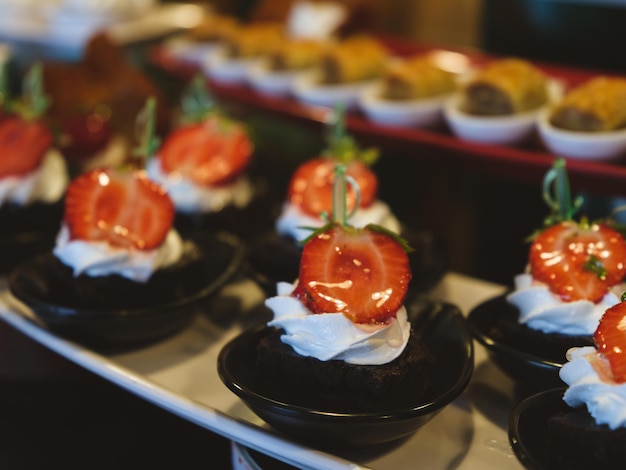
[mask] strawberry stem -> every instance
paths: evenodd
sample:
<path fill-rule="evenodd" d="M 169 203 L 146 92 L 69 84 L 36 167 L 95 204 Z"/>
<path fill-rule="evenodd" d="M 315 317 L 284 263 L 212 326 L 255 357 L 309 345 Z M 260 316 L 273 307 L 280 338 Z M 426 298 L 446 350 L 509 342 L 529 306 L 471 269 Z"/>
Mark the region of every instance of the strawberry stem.
<path fill-rule="evenodd" d="M 361 198 L 360 189 L 357 182 L 353 178 L 346 174 L 346 167 L 342 164 L 337 164 L 334 169 L 335 176 L 333 184 L 332 221 L 343 226 L 348 225 L 348 219 L 357 211 L 360 206 L 360 202 Z M 355 192 L 356 196 L 355 204 L 351 212 L 347 212 L 347 184 L 350 184 Z"/>
<path fill-rule="evenodd" d="M 153 97 L 149 97 L 144 107 L 137 116 L 136 125 L 136 135 L 138 142 L 138 146 L 133 149 L 132 154 L 138 160 L 136 163 L 140 168 L 144 168 L 147 161 L 156 151 L 160 144 L 160 140 L 156 135 L 156 99 Z"/>
<path fill-rule="evenodd" d="M 552 168 L 547 172 L 544 178 L 542 191 L 544 200 L 552 212 L 545 220 L 545 226 L 553 225 L 567 220 L 571 220 L 581 207 L 583 202 L 583 197 L 579 196 L 572 200 L 571 195 L 570 186 L 566 169 L 566 162 L 562 157 L 555 160 Z"/>
<path fill-rule="evenodd" d="M 50 105 L 50 101 L 44 92 L 43 85 L 43 68 L 41 62 L 37 62 L 33 64 L 25 75 L 22 84 L 22 100 L 11 102 L 6 101 L 5 106 L 9 111 L 17 113 L 25 120 L 33 120 L 37 119 L 43 115 Z"/>
<path fill-rule="evenodd" d="M 353 137 L 347 134 L 345 125 L 346 109 L 345 103 L 339 102 L 329 116 L 331 117 L 330 128 L 327 135 L 328 146 L 322 155 L 326 157 L 333 158 L 342 163 L 347 164 L 355 160 L 360 160 L 369 166 L 373 165 L 379 157 L 379 153 L 377 149 L 373 148 L 369 148 L 365 150 L 360 149 Z"/>
<path fill-rule="evenodd" d="M 196 74 L 183 94 L 181 102 L 181 107 L 183 112 L 183 116 L 181 120 L 181 124 L 192 124 L 202 122 L 210 112 L 216 112 L 216 104 L 207 87 L 205 77 L 201 74 Z"/>

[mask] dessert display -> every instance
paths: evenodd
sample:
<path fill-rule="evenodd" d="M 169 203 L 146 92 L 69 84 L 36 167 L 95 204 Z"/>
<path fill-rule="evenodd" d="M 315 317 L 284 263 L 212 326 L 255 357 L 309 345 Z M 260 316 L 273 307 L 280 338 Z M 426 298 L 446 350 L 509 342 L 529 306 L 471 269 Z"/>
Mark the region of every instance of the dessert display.
<path fill-rule="evenodd" d="M 626 80 L 618 77 L 597 76 L 572 89 L 550 109 L 543 112 L 539 118 L 539 133 L 545 145 L 553 152 L 571 158 L 609 159 L 621 156 L 626 150 Z"/>
<path fill-rule="evenodd" d="M 69 178 L 64 158 L 57 148 L 53 132 L 43 118 L 50 102 L 42 91 L 41 64 L 36 62 L 29 70 L 23 80 L 23 96 L 12 101 L 6 88 L 0 90 L 0 95 L 5 97 L 0 114 L 0 147 L 3 151 L 0 166 L 0 248 L 1 252 L 0 271 L 7 272 L 24 258 L 51 248 L 62 217 L 63 198 Z M 6 86 L 6 77 L 1 77 L 0 81 Z"/>
<path fill-rule="evenodd" d="M 104 339 L 110 334 L 122 341 L 129 341 L 153 339 L 184 325 L 196 310 L 189 310 L 204 302 L 226 271 L 232 276 L 233 250 L 227 251 L 214 236 L 203 239 L 184 239 L 172 226 L 175 211 L 174 204 L 164 188 L 149 179 L 139 164 L 139 168 L 99 169 L 89 171 L 75 178 L 68 187 L 65 203 L 63 221 L 52 252 L 22 263 L 11 273 L 10 288 L 12 293 L 35 311 L 46 324 L 72 336 L 85 336 L 87 340 Z M 156 104 L 153 99 L 147 102 L 144 112 L 148 117 L 143 142 L 137 153 L 144 160 L 154 146 L 154 113 Z M 217 248 L 226 252 L 218 256 L 212 251 Z"/>
<path fill-rule="evenodd" d="M 165 187 L 173 201 L 176 211 L 176 224 L 181 230 L 206 229 L 224 229 L 248 238 L 255 227 L 270 224 L 263 218 L 267 212 L 262 184 L 251 177 L 249 173 L 254 147 L 245 125 L 227 116 L 215 104 L 206 87 L 206 80 L 198 74 L 192 81 L 182 99 L 182 120 L 165 138 L 148 163 L 147 170 L 150 177 Z"/>
<path fill-rule="evenodd" d="M 392 62 L 387 67 L 383 77 L 378 83 L 364 90 L 360 97 L 359 104 L 369 119 L 380 124 L 390 125 L 429 126 L 440 122 L 444 102 L 457 87 L 457 81 L 455 75 L 451 72 L 440 68 L 428 55 L 419 54 L 414 56 Z"/>
<path fill-rule="evenodd" d="M 388 52 L 382 44 L 373 37 L 366 35 L 356 35 L 342 40 L 324 52 L 311 72 L 300 77 L 294 84 L 294 93 L 297 98 L 307 103 L 328 106 L 333 106 L 338 102 L 342 102 L 349 106 L 355 105 L 359 95 L 363 88 L 382 76 L 389 56 Z"/>
<path fill-rule="evenodd" d="M 560 95 L 561 90 L 557 83 L 549 79 L 547 75 L 529 62 L 516 58 L 511 58 L 494 61 L 470 76 L 455 96 L 449 100 L 444 110 L 447 120 L 455 134 L 463 139 L 490 143 L 509 144 L 518 143 L 529 137 L 534 130 L 537 113 Z"/>
<path fill-rule="evenodd" d="M 385 202 L 378 198 L 378 178 L 370 168 L 378 157 L 377 149 L 361 149 L 357 142 L 344 131 L 344 107 L 338 107 L 335 111 L 334 123 L 329 133 L 328 148 L 318 157 L 306 161 L 298 167 L 291 177 L 287 190 L 287 197 L 276 220 L 274 229 L 263 232 L 250 241 L 249 262 L 254 277 L 265 290 L 273 292 L 277 281 L 293 281 L 298 275 L 303 240 L 309 237 L 312 230 L 322 227 L 332 212 L 333 196 L 334 168 L 339 163 L 345 164 L 350 183 L 348 190 L 348 209 L 350 213 L 350 224 L 356 227 L 363 227 L 371 223 L 379 225 L 394 233 L 398 233 L 408 240 L 415 250 L 410 256 L 414 286 L 420 290 L 426 290 L 436 284 L 446 270 L 445 250 L 432 234 L 410 229 L 402 225 Z M 359 189 L 358 195 L 352 186 L 353 182 Z"/>
<path fill-rule="evenodd" d="M 525 272 L 516 276 L 514 289 L 506 295 L 484 303 L 470 313 L 470 323 L 479 341 L 487 341 L 492 351 L 515 356 L 520 360 L 543 364 L 544 370 L 554 377 L 565 358 L 566 351 L 572 347 L 592 344 L 592 336 L 604 311 L 619 302 L 619 297 L 626 288 L 624 281 L 626 273 L 626 241 L 610 220 L 590 222 L 583 217 L 578 221 L 573 218 L 583 202 L 579 197 L 572 203 L 564 160 L 559 158 L 544 179 L 544 197 L 552 212 L 546 219 L 544 227 L 532 236 L 528 264 Z M 509 370 L 515 377 L 517 371 Z"/>
<path fill-rule="evenodd" d="M 431 335 L 414 328 L 417 298 L 408 296 L 411 274 L 406 242 L 385 228 L 372 223 L 361 229 L 348 224 L 349 199 L 346 166 L 338 164 L 334 169 L 332 220 L 309 236 L 303 248 L 298 277 L 295 283 L 279 283 L 276 296 L 266 299 L 265 304 L 273 313 L 273 318 L 262 328 L 243 334 L 221 352 L 219 362 L 221 379 L 234 391 L 253 399 L 248 405 L 263 418 L 278 429 L 289 429 L 289 434 L 328 444 L 341 430 L 342 420 L 348 423 L 358 415 L 364 427 L 370 427 L 369 419 L 376 416 L 402 414 L 404 419 L 414 413 L 418 404 L 429 400 L 441 384 L 436 385 L 435 370 L 449 367 L 449 358 L 439 357 L 440 347 L 431 349 L 436 332 Z M 267 406 L 297 408 L 311 420 L 311 428 L 286 423 L 258 409 L 268 400 Z M 390 427 L 386 436 L 369 437 L 363 444 L 393 440 L 401 436 Z M 331 421 L 323 427 L 338 426 L 332 435 L 311 436 L 311 431 L 318 433 L 324 419 Z M 353 446 L 357 440 L 349 436 L 338 439 Z M 415 424 L 399 433 L 407 435 L 416 430 Z M 468 361 L 465 355 L 452 369 Z M 245 366 L 251 375 L 240 375 Z M 245 385 L 232 383 L 242 379 L 246 381 Z M 306 416 L 294 416 L 291 419 L 304 420 Z M 310 417 L 313 412 L 320 417 L 314 420 Z M 351 188 L 358 193 L 358 184 Z"/>

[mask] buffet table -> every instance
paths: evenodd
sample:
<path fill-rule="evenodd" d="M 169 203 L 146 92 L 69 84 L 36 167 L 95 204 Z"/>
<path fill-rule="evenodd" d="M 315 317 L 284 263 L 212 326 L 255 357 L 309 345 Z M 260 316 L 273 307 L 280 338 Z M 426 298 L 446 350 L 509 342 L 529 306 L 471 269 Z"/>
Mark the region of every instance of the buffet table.
<path fill-rule="evenodd" d="M 523 468 L 511 450 L 507 435 L 507 421 L 509 412 L 516 400 L 515 385 L 491 363 L 481 345 L 476 345 L 474 375 L 466 391 L 408 439 L 386 447 L 336 454 L 332 454 L 309 448 L 275 433 L 248 409 L 219 379 L 216 366 L 217 356 L 223 345 L 240 332 L 259 321 L 257 305 L 264 299 L 260 289 L 247 278 L 240 276 L 222 290 L 205 314 L 201 314 L 186 328 L 174 336 L 146 347 L 124 352 L 95 351 L 54 335 L 38 325 L 29 312 L 3 289 L 0 295 L 0 318 L 34 340 L 71 361 L 150 402 L 206 429 L 277 459 L 302 468 L 328 469 L 357 468 L 401 469 L 415 468 L 416 464 L 429 469 L 475 469 Z M 475 305 L 502 292 L 505 287 L 455 273 L 450 273 L 428 294 L 433 298 L 456 304 L 465 315 Z"/>

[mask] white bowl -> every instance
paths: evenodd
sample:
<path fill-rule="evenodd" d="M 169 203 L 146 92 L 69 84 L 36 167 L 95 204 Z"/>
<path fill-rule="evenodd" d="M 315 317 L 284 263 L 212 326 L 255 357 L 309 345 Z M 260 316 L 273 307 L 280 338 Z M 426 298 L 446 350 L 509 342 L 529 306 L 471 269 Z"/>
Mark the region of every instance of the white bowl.
<path fill-rule="evenodd" d="M 248 80 L 253 89 L 260 93 L 274 97 L 276 96 L 280 97 L 289 96 L 293 89 L 295 80 L 304 72 L 300 71 L 273 71 L 269 70 L 265 62 L 259 62 L 248 69 Z"/>
<path fill-rule="evenodd" d="M 460 94 L 455 94 L 444 104 L 444 117 L 455 135 L 462 139 L 475 142 L 506 145 L 520 143 L 529 137 L 533 132 L 539 109 L 505 116 L 477 116 L 468 114 L 461 110 L 462 98 Z"/>
<path fill-rule="evenodd" d="M 256 58 L 234 59 L 228 58 L 223 47 L 219 46 L 209 53 L 202 64 L 203 69 L 206 75 L 217 82 L 225 84 L 240 84 L 247 83 L 250 69 L 258 63 L 260 59 Z"/>
<path fill-rule="evenodd" d="M 561 129 L 551 124 L 549 119 L 551 110 L 547 109 L 541 112 L 537 120 L 539 134 L 546 147 L 555 155 L 575 159 L 608 160 L 617 158 L 626 153 L 626 129 L 603 132 L 579 132 Z"/>
<path fill-rule="evenodd" d="M 428 127 L 441 122 L 443 105 L 450 96 L 450 94 L 445 94 L 430 98 L 407 100 L 389 100 L 382 97 L 383 84 L 379 82 L 364 89 L 359 96 L 359 104 L 368 119 L 378 124 L 393 126 L 424 127 Z"/>
<path fill-rule="evenodd" d="M 462 92 L 458 91 L 444 104 L 444 116 L 454 134 L 459 138 L 470 141 L 490 144 L 511 145 L 520 143 L 530 137 L 535 129 L 538 116 L 542 110 L 547 109 L 548 105 L 529 111 L 503 116 L 478 116 L 469 114 L 463 111 L 461 106 L 463 98 Z M 547 85 L 548 103 L 556 102 L 563 95 L 563 84 L 555 80 L 550 80 Z"/>
<path fill-rule="evenodd" d="M 344 103 L 347 108 L 355 108 L 358 104 L 359 95 L 367 86 L 371 86 L 374 82 L 373 80 L 343 84 L 320 85 L 317 72 L 303 72 L 294 80 L 292 92 L 298 100 L 307 104 L 329 107 L 334 107 L 339 103 Z"/>

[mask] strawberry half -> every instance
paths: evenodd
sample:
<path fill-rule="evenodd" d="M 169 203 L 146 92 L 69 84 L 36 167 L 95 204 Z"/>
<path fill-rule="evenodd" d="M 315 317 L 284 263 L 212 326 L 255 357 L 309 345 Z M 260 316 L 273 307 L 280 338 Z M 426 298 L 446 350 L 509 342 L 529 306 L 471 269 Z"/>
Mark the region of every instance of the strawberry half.
<path fill-rule="evenodd" d="M 404 301 L 411 276 L 408 257 L 403 247 L 394 237 L 371 226 L 360 229 L 333 224 L 309 240 L 303 248 L 298 283 L 293 294 L 299 299 L 315 314 L 341 312 L 353 322 L 363 324 L 384 323 L 393 317 Z"/>
<path fill-rule="evenodd" d="M 548 228 L 537 236 L 531 246 L 529 259 L 532 276 L 549 285 L 552 291 L 558 294 L 564 301 L 587 300 L 598 303 L 604 296 L 610 287 L 623 281 L 626 271 L 626 242 L 620 233 L 605 225 L 593 224 L 587 228 L 571 221 L 566 221 Z"/>
<path fill-rule="evenodd" d="M 594 342 L 597 348 L 607 359 L 610 365 L 614 380 L 621 383 L 626 382 L 626 303 L 622 302 L 612 307 L 607 310 L 601 319 L 594 335 Z"/>
<path fill-rule="evenodd" d="M 0 178 L 23 175 L 32 171 L 38 167 L 53 141 L 53 137 L 47 126 L 40 121 L 29 121 L 16 116 L 5 116 L 0 122 L 0 156 Z"/>
<path fill-rule="evenodd" d="M 75 179 L 68 188 L 65 205 L 65 221 L 70 230 L 71 238 L 95 241 L 105 241 L 114 246 L 147 250 L 157 247 L 162 243 L 171 227 L 174 215 L 174 205 L 164 189 L 156 183 L 150 180 L 143 171 L 125 172 L 99 169 L 88 172 Z"/>
<path fill-rule="evenodd" d="M 290 203 L 298 206 L 305 212 L 312 216 L 317 217 L 323 212 L 332 215 L 332 209 L 334 170 L 338 162 L 332 158 L 319 157 L 308 161 L 301 165 L 293 175 L 288 188 L 288 199 Z M 346 174 L 354 179 L 359 186 L 361 194 L 361 207 L 365 208 L 371 206 L 376 200 L 378 188 L 377 177 L 366 164 L 358 160 L 346 164 Z M 354 189 L 348 184 L 347 191 L 347 205 L 348 211 L 352 211 L 356 203 L 356 195 Z"/>
<path fill-rule="evenodd" d="M 215 117 L 198 124 L 180 126 L 171 133 L 165 141 L 159 152 L 159 156 L 162 169 L 167 173 L 178 173 L 200 185 L 208 186 L 225 184 L 231 181 L 243 172 L 250 162 L 253 147 L 243 126 L 232 123 L 226 123 Z"/>

